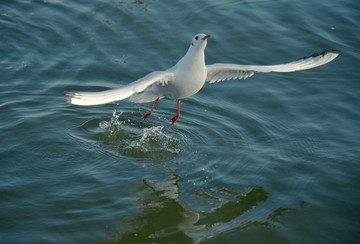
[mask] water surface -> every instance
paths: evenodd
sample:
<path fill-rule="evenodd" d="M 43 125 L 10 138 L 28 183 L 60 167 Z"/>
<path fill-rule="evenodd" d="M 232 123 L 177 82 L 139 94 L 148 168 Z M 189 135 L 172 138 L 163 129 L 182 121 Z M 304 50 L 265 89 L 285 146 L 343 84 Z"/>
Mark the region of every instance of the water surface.
<path fill-rule="evenodd" d="M 128 1 L 82 1 L 49 0 L 45 1 L 3 1 L 0 5 L 0 139 L 0 242 L 5 243 L 246 243 L 355 243 L 359 239 L 360 169 L 360 144 L 359 25 L 360 7 L 356 0 L 330 1 L 179 1 L 173 2 L 156 0 Z M 176 114 L 176 101 L 162 99 L 150 119 L 143 121 L 142 117 L 153 104 L 133 104 L 127 100 L 100 106 L 81 107 L 67 104 L 63 94 L 64 90 L 99 91 L 127 84 L 155 70 L 164 70 L 175 64 L 185 53 L 192 37 L 199 32 L 210 34 L 206 54 L 206 63 L 274 64 L 288 62 L 327 49 L 337 49 L 342 53 L 335 61 L 316 69 L 291 73 L 257 74 L 246 80 L 229 81 L 205 86 L 198 94 L 182 101 L 180 118 L 174 126 L 167 121 Z"/>

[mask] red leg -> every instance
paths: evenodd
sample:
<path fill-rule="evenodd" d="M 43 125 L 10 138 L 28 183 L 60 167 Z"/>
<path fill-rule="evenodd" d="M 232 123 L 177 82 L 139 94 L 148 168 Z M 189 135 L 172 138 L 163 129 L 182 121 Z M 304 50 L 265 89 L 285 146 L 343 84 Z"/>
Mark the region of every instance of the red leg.
<path fill-rule="evenodd" d="M 146 120 L 152 113 L 154 109 L 159 101 L 159 98 L 157 98 L 151 110 L 149 111 L 151 112 L 149 112 L 143 116 L 143 119 Z"/>
<path fill-rule="evenodd" d="M 177 121 L 180 116 L 180 105 L 181 99 L 178 99 L 177 102 L 177 112 L 176 116 L 175 116 L 171 119 L 169 120 L 172 121 L 172 125 L 173 124 Z"/>

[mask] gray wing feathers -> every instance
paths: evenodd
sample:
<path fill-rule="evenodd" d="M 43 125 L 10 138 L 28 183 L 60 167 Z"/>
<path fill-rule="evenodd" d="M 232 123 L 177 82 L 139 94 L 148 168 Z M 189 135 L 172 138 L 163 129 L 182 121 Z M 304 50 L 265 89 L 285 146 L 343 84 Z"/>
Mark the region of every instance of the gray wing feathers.
<path fill-rule="evenodd" d="M 252 71 L 241 70 L 233 69 L 223 69 L 223 71 L 219 70 L 213 72 L 209 72 L 208 70 L 207 82 L 208 80 L 210 84 L 216 82 L 217 82 L 234 79 L 245 79 L 254 75 L 254 72 Z"/>
<path fill-rule="evenodd" d="M 326 50 L 320 53 L 316 53 L 310 56 L 302 58 L 296 61 L 285 64 L 273 65 L 248 65 L 226 64 L 220 64 L 207 65 L 207 80 L 210 83 L 218 82 L 226 80 L 235 79 L 245 79 L 252 76 L 256 72 L 290 72 L 309 69 L 317 67 L 325 64 L 331 61 L 336 58 L 339 54 L 339 52 L 335 50 L 330 51 Z"/>

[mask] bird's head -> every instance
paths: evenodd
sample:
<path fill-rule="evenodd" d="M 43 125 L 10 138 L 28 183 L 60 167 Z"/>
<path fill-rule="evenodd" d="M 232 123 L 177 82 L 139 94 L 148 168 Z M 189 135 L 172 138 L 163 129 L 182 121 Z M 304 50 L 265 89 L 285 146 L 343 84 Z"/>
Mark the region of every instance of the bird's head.
<path fill-rule="evenodd" d="M 207 39 L 211 36 L 202 33 L 198 33 L 200 34 L 195 35 L 192 40 L 190 45 L 190 49 L 200 49 L 204 50 L 207 44 Z"/>

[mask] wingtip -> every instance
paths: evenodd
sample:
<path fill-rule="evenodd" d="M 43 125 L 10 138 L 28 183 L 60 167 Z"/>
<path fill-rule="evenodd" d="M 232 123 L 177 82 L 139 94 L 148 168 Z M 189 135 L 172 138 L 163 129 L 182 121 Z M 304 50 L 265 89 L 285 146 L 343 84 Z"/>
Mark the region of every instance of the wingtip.
<path fill-rule="evenodd" d="M 66 102 L 70 104 L 72 104 L 72 98 L 68 97 L 64 99 L 66 100 Z"/>
<path fill-rule="evenodd" d="M 64 93 L 65 96 L 73 96 L 74 92 L 68 91 L 65 90 Z"/>
<path fill-rule="evenodd" d="M 72 98 L 74 97 L 75 93 L 76 92 L 64 91 L 64 95 L 68 97 L 64 98 L 66 99 L 67 103 L 72 104 Z"/>
<path fill-rule="evenodd" d="M 323 52 L 317 53 L 312 54 L 312 55 L 301 58 L 298 60 L 305 60 L 311 58 L 326 57 L 324 56 L 331 55 L 332 59 L 331 57 L 330 61 L 336 58 L 340 53 L 338 50 L 334 49 L 329 51 L 328 49 L 324 50 Z"/>
<path fill-rule="evenodd" d="M 334 49 L 330 51 L 334 56 L 334 59 L 340 55 L 340 51 L 339 51 L 335 49 Z"/>
<path fill-rule="evenodd" d="M 341 53 L 337 50 L 335 49 L 331 49 L 333 50 L 328 51 L 330 50 L 325 50 L 324 52 L 320 53 L 324 56 L 328 54 L 333 54 L 337 56 Z"/>

